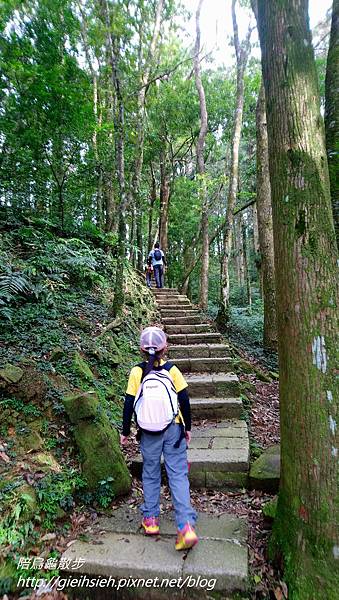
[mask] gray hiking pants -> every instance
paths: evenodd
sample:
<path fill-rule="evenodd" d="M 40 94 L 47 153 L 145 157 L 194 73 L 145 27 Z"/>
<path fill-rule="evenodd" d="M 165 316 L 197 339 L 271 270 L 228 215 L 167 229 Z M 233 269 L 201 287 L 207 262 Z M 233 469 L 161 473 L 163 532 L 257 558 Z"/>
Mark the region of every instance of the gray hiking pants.
<path fill-rule="evenodd" d="M 154 271 L 154 275 L 156 283 L 156 287 L 159 288 L 165 287 L 164 286 L 164 285 L 163 264 L 157 264 L 153 266 Z"/>
<path fill-rule="evenodd" d="M 180 434 L 180 425 L 173 422 L 164 433 L 156 435 L 148 434 L 142 431 L 140 444 L 143 461 L 143 470 L 142 477 L 144 496 L 144 502 L 140 507 L 144 517 L 159 516 L 160 510 L 161 464 L 161 455 L 163 454 L 175 515 L 177 525 L 182 525 L 189 521 L 193 526 L 197 518 L 196 512 L 191 505 L 188 475 L 187 448 L 186 439 L 182 439 L 178 448 L 173 447 Z"/>

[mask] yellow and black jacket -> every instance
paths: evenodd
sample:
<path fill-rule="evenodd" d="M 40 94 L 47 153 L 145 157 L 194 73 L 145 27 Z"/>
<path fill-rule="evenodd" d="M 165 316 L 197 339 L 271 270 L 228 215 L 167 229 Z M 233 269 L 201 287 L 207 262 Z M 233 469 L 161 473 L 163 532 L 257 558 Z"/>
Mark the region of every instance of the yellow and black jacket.
<path fill-rule="evenodd" d="M 165 367 L 169 374 L 172 380 L 178 396 L 178 402 L 180 409 L 179 414 L 176 418 L 176 423 L 184 423 L 186 431 L 191 431 L 191 415 L 189 399 L 187 391 L 188 384 L 179 369 L 173 364 L 168 361 L 161 360 L 160 365 Z M 143 377 L 143 372 L 147 363 L 141 363 L 131 369 L 125 399 L 123 414 L 123 428 L 122 432 L 125 436 L 129 435 L 133 411 L 134 400 Z"/>

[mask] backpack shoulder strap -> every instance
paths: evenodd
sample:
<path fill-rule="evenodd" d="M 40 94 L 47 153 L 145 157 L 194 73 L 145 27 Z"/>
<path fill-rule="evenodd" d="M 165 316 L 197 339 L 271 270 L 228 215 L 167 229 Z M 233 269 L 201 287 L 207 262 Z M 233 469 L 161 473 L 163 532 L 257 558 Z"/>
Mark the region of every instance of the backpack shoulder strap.
<path fill-rule="evenodd" d="M 146 361 L 144 361 L 140 363 L 139 362 L 137 366 L 141 368 L 142 372 L 141 381 L 141 384 L 144 378 L 144 373 L 146 365 L 147 364 Z"/>
<path fill-rule="evenodd" d="M 163 369 L 169 372 L 174 365 L 171 361 L 165 361 L 167 362 L 163 365 L 162 366 Z"/>

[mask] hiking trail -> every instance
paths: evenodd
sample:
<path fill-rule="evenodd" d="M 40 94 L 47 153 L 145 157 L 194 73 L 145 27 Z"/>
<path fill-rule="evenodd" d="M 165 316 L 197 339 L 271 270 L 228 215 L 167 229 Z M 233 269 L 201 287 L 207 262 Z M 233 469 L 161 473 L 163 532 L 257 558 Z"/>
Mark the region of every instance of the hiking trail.
<path fill-rule="evenodd" d="M 133 598 L 191 597 L 211 597 L 207 582 L 216 579 L 213 591 L 221 593 L 221 598 L 230 598 L 230 594 L 246 590 L 248 574 L 247 526 L 245 520 L 229 514 L 198 513 L 197 531 L 200 541 L 196 547 L 186 552 L 177 552 L 174 547 L 176 529 L 173 515 L 163 515 L 160 520 L 160 537 L 148 538 L 140 530 L 141 517 L 139 511 L 126 504 L 115 510 L 112 516 L 98 519 L 88 542 L 78 540 L 62 554 L 64 559 L 84 559 L 84 564 L 75 572 L 70 570 L 69 575 L 80 577 L 84 575 L 129 580 L 123 587 L 91 587 L 91 598 Z M 162 322 L 169 341 L 168 358 L 176 364 L 187 380 L 192 412 L 192 439 L 188 452 L 191 487 L 221 490 L 246 485 L 249 465 L 249 440 L 246 422 L 241 420 L 242 404 L 238 377 L 233 373 L 229 347 L 199 309 L 175 289 L 163 288 L 154 291 Z M 132 461 L 131 470 L 134 475 L 141 476 L 142 462 L 139 454 Z M 133 583 L 137 579 L 154 580 L 156 585 L 138 587 Z M 178 580 L 184 586 L 161 587 L 161 580 Z M 206 420 L 202 425 L 194 425 L 197 418 Z"/>

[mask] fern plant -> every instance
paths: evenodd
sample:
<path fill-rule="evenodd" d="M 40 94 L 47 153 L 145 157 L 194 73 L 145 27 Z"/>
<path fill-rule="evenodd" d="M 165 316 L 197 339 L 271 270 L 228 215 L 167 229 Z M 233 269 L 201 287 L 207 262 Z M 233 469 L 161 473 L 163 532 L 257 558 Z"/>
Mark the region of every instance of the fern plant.
<path fill-rule="evenodd" d="M 2 297 L 10 301 L 15 299 L 16 296 L 21 295 L 27 295 L 31 290 L 31 284 L 29 280 L 24 276 L 20 273 L 11 273 L 0 276 L 0 293 Z"/>

